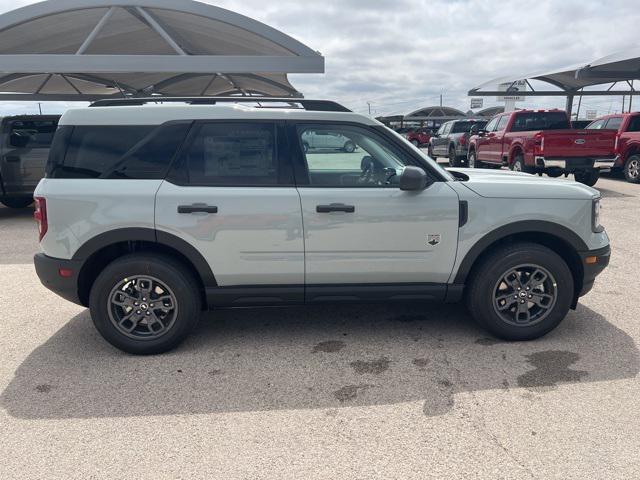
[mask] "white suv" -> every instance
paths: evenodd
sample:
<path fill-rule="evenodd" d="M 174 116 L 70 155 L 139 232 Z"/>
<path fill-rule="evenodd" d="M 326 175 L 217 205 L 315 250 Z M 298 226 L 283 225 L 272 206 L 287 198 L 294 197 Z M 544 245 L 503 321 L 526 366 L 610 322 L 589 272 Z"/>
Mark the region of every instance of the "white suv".
<path fill-rule="evenodd" d="M 610 261 L 609 239 L 599 223 L 599 192 L 584 185 L 518 173 L 489 170 L 446 170 L 382 124 L 331 102 L 305 100 L 245 99 L 235 98 L 201 100 L 177 99 L 141 99 L 99 102 L 88 108 L 70 110 L 62 117 L 51 151 L 46 174 L 35 194 L 42 252 L 35 257 L 37 273 L 47 287 L 67 299 L 90 308 L 94 324 L 107 341 L 125 351 L 140 354 L 160 353 L 177 345 L 194 328 L 201 310 L 234 307 L 350 302 L 467 301 L 473 317 L 495 335 L 510 340 L 534 339 L 554 329 Z M 305 148 L 302 141 L 310 132 L 348 139 L 355 148 L 340 152 Z"/>

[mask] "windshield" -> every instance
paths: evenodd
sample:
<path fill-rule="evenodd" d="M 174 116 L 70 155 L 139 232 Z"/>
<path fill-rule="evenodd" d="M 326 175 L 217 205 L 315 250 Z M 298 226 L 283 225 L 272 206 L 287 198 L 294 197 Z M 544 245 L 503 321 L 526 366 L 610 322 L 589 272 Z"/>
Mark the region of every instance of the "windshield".
<path fill-rule="evenodd" d="M 559 112 L 530 112 L 517 114 L 514 122 L 511 131 L 515 132 L 545 130 L 553 130 L 570 129 L 568 118 L 565 112 Z"/>

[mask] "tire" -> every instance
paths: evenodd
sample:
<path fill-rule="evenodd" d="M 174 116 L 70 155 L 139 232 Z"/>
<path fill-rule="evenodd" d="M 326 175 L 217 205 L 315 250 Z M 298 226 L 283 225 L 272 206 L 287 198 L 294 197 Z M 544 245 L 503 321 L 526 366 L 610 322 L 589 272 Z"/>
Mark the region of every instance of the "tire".
<path fill-rule="evenodd" d="M 477 155 L 475 150 L 470 150 L 468 154 L 468 158 L 467 162 L 468 164 L 468 168 L 482 168 L 482 164 L 477 160 Z"/>
<path fill-rule="evenodd" d="M 303 152 L 306 153 L 309 151 L 309 144 L 305 142 L 303 144 Z"/>
<path fill-rule="evenodd" d="M 116 260 L 103 269 L 91 288 L 90 299 L 90 310 L 93 323 L 104 339 L 117 348 L 125 352 L 138 355 L 147 355 L 163 353 L 174 348 L 186 338 L 197 324 L 201 309 L 200 288 L 193 276 L 181 263 L 169 257 L 153 254 L 140 253 L 128 255 Z M 135 321 L 127 320 L 128 316 L 133 316 Z M 150 293 L 144 292 L 153 287 Z"/>
<path fill-rule="evenodd" d="M 436 160 L 438 159 L 434 156 L 433 150 L 431 146 L 432 145 L 429 145 L 427 150 L 427 154 L 431 159 Z"/>
<path fill-rule="evenodd" d="M 448 157 L 450 166 L 455 167 L 460 167 L 461 163 L 459 158 L 456 154 L 454 147 L 450 147 L 449 151 L 449 155 Z"/>
<path fill-rule="evenodd" d="M 627 182 L 636 184 L 640 183 L 640 155 L 634 155 L 629 157 L 625 163 L 623 171 L 625 178 Z"/>
<path fill-rule="evenodd" d="M 577 182 L 584 184 L 591 187 L 595 185 L 599 179 L 600 173 L 596 168 L 591 170 L 581 171 L 574 172 L 574 177 Z"/>
<path fill-rule="evenodd" d="M 355 144 L 351 141 L 347 141 L 344 146 L 343 149 L 346 153 L 353 153 L 356 149 L 356 148 Z"/>
<path fill-rule="evenodd" d="M 34 201 L 32 197 L 6 197 L 8 198 L 3 198 L 0 202 L 4 205 L 9 208 L 15 209 L 19 209 L 26 208 L 33 204 Z"/>
<path fill-rule="evenodd" d="M 528 173 L 530 174 L 534 172 L 532 172 L 531 168 L 527 167 L 524 161 L 524 158 L 522 154 L 517 154 L 514 158 L 509 167 L 512 171 Z"/>
<path fill-rule="evenodd" d="M 474 267 L 467 291 L 467 306 L 474 319 L 496 337 L 511 341 L 524 341 L 540 338 L 558 326 L 568 313 L 574 296 L 574 282 L 570 269 L 561 257 L 550 249 L 536 243 L 518 243 L 494 250 L 482 260 L 478 267 Z M 543 277 L 535 272 L 542 272 L 546 277 L 541 286 L 526 291 L 527 281 L 534 277 L 534 284 Z M 503 280 L 513 268 L 521 272 L 520 277 L 507 277 L 521 290 L 509 285 Z M 538 298 L 539 303 L 546 304 L 545 308 L 529 298 Z M 499 312 L 500 304 L 505 307 Z"/>

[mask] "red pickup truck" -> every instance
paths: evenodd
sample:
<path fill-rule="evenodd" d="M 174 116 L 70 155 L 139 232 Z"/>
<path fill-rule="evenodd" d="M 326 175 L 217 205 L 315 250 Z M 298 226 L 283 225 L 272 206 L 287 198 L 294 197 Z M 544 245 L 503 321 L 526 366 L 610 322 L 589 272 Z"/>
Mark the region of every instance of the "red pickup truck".
<path fill-rule="evenodd" d="M 417 147 L 428 144 L 430 140 L 433 133 L 431 129 L 425 128 L 421 128 L 410 132 L 406 134 L 406 139 Z"/>
<path fill-rule="evenodd" d="M 609 130 L 572 130 L 566 112 L 558 110 L 519 110 L 495 116 L 482 130 L 472 129 L 473 134 L 469 143 L 468 163 L 470 168 L 480 168 L 484 166 L 498 168 L 505 165 L 513 170 L 539 174 L 546 173 L 552 177 L 574 174 L 576 181 L 592 186 L 597 182 L 601 171 L 609 171 L 615 164 L 617 156 L 614 146 L 616 133 Z"/>
<path fill-rule="evenodd" d="M 632 183 L 640 183 L 640 112 L 634 112 L 632 113 L 608 115 L 595 120 L 585 128 L 589 130 L 611 130 L 615 131 L 616 135 L 614 146 L 619 159 L 615 164 L 614 169 L 623 171 L 626 180 Z"/>

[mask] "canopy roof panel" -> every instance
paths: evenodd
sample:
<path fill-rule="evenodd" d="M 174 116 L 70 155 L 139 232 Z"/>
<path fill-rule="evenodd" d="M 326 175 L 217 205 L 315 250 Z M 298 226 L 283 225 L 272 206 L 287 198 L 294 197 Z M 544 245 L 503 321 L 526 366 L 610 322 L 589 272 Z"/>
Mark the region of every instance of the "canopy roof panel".
<path fill-rule="evenodd" d="M 92 100 L 115 95 L 144 95 L 157 94 L 186 96 L 235 94 L 279 96 L 300 96 L 287 79 L 287 73 L 324 73 L 324 59 L 320 54 L 285 34 L 257 21 L 224 9 L 188 0 L 50 0 L 0 15 L 0 93 L 0 99 Z"/>
<path fill-rule="evenodd" d="M 457 109 L 450 107 L 433 106 L 419 109 L 410 113 L 405 116 L 405 120 L 409 120 L 418 118 L 421 119 L 436 119 L 458 117 L 466 117 L 465 113 Z"/>
<path fill-rule="evenodd" d="M 544 82 L 555 88 L 548 90 L 536 89 L 529 83 L 531 90 L 518 92 L 518 96 L 539 96 L 543 95 L 560 96 L 574 95 L 578 93 L 588 95 L 622 95 L 621 91 L 610 88 L 604 90 L 598 89 L 591 90 L 590 87 L 640 79 L 640 46 L 632 49 L 606 56 L 588 63 L 583 63 L 572 65 L 555 70 L 511 75 L 493 79 L 478 86 L 469 91 L 470 96 L 485 96 L 504 95 L 504 91 L 497 91 L 498 85 L 513 83 L 523 80 L 530 82 L 534 80 Z M 640 92 L 634 90 L 632 85 L 628 84 L 630 90 L 623 93 L 636 95 Z"/>

